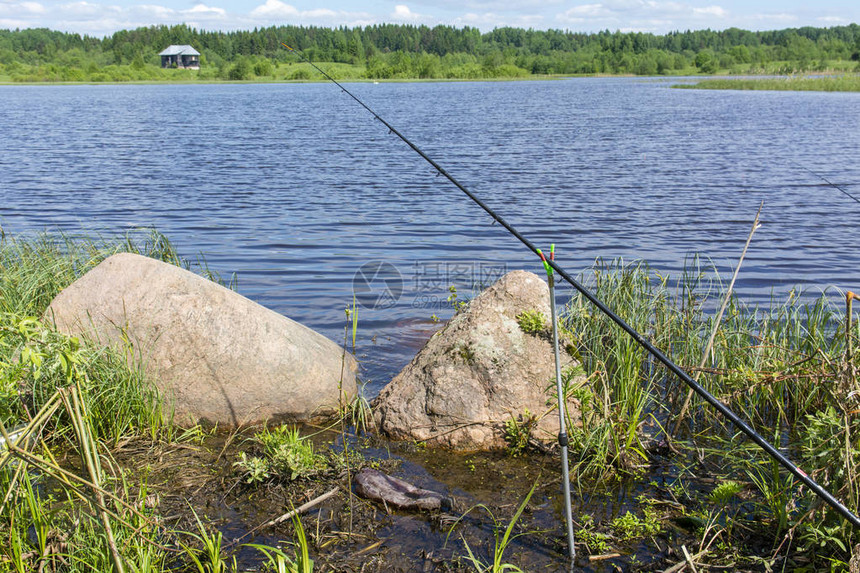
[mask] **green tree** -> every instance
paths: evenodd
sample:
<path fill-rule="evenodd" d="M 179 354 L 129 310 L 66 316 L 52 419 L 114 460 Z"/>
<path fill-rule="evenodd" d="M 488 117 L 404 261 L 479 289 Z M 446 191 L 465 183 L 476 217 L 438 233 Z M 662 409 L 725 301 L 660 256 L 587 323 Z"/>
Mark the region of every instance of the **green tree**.
<path fill-rule="evenodd" d="M 715 73 L 717 69 L 717 63 L 714 56 L 714 54 L 710 49 L 700 51 L 696 56 L 694 62 L 700 73 L 711 74 Z"/>
<path fill-rule="evenodd" d="M 729 49 L 728 54 L 737 62 L 746 64 L 752 62 L 752 57 L 749 48 L 745 45 L 736 45 Z"/>
<path fill-rule="evenodd" d="M 131 67 L 136 70 L 142 70 L 145 68 L 145 64 L 142 53 L 138 52 L 134 57 L 131 63 Z"/>
<path fill-rule="evenodd" d="M 240 81 L 250 79 L 252 71 L 251 66 L 247 59 L 244 57 L 240 57 L 230 69 L 228 73 L 228 79 Z"/>
<path fill-rule="evenodd" d="M 262 77 L 265 76 L 270 76 L 273 74 L 274 68 L 270 60 L 266 59 L 262 59 L 264 60 L 259 60 L 254 64 L 253 69 L 254 75 Z"/>
<path fill-rule="evenodd" d="M 658 72 L 658 63 L 652 55 L 648 54 L 644 54 L 639 57 L 634 67 L 634 72 L 638 75 L 656 75 Z"/>

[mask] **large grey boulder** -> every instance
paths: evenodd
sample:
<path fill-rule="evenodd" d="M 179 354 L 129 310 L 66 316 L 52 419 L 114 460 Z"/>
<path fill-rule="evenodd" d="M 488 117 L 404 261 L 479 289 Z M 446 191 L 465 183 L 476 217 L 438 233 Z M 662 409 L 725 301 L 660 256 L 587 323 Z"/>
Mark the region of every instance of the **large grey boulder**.
<path fill-rule="evenodd" d="M 269 420 L 305 420 L 330 414 L 337 409 L 340 397 L 339 380 L 346 401 L 356 395 L 356 360 L 331 340 L 224 287 L 178 267 L 135 254 L 123 253 L 112 255 L 60 293 L 47 310 L 45 318 L 54 322 L 59 331 L 119 347 L 151 374 L 180 424 L 202 421 L 234 426 Z"/>
<path fill-rule="evenodd" d="M 504 423 L 522 417 L 527 411 L 537 419 L 533 437 L 545 441 L 554 440 L 559 429 L 556 405 L 555 366 L 549 330 L 549 290 L 544 280 L 529 272 L 513 270 L 480 294 L 452 318 L 443 329 L 432 337 L 418 354 L 382 391 L 374 403 L 374 415 L 382 432 L 394 439 L 416 440 L 460 450 L 490 449 L 504 446 Z M 545 329 L 539 332 L 526 333 L 516 318 L 526 312 L 541 312 L 546 319 Z M 579 407 L 574 399 L 567 404 L 572 419 L 579 420 Z M 573 366 L 573 360 L 562 350 L 562 368 Z"/>

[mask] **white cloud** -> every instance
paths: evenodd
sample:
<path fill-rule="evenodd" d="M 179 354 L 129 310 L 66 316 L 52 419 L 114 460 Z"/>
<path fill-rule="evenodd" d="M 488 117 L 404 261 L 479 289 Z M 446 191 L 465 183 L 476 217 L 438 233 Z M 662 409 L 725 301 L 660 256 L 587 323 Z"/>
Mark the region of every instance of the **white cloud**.
<path fill-rule="evenodd" d="M 459 12 L 463 10 L 469 11 L 462 15 L 463 18 L 477 16 L 483 13 L 489 13 L 501 18 L 498 14 L 513 13 L 522 14 L 526 11 L 535 12 L 540 11 L 554 5 L 565 4 L 569 0 L 518 0 L 514 3 L 510 0 L 410 0 L 410 1 L 428 8 Z"/>
<path fill-rule="evenodd" d="M 749 20 L 753 22 L 770 22 L 774 25 L 785 25 L 787 26 L 797 22 L 798 18 L 796 15 L 788 13 L 772 13 L 770 14 L 754 14 L 748 17 Z"/>
<path fill-rule="evenodd" d="M 33 14 L 43 14 L 47 12 L 46 8 L 40 3 L 26 1 L 19 4 L 20 8 L 24 11 Z"/>
<path fill-rule="evenodd" d="M 413 16 L 408 6 L 404 5 L 396 5 L 393 16 L 403 18 L 408 18 Z"/>
<path fill-rule="evenodd" d="M 711 6 L 703 8 L 696 8 L 693 10 L 694 14 L 699 15 L 712 16 L 720 18 L 724 18 L 729 14 L 726 10 L 721 7 L 717 6 Z"/>
<path fill-rule="evenodd" d="M 325 18 L 334 19 L 337 17 L 338 13 L 333 10 L 327 9 L 314 9 L 302 13 L 304 16 L 310 19 L 320 19 Z"/>
<path fill-rule="evenodd" d="M 207 15 L 218 16 L 218 17 L 226 15 L 226 10 L 220 8 L 214 7 L 210 7 L 203 4 L 197 4 L 192 8 L 180 13 L 191 15 Z"/>
<path fill-rule="evenodd" d="M 84 1 L 63 4 L 58 7 L 60 13 L 66 16 L 88 17 L 93 16 L 98 16 L 104 14 L 106 7 Z"/>
<path fill-rule="evenodd" d="M 642 0 L 608 0 L 597 6 L 601 6 L 610 11 L 615 12 L 624 12 L 638 10 L 649 5 L 656 5 L 656 2 L 646 2 Z"/>
<path fill-rule="evenodd" d="M 16 1 L 4 2 L 0 3 L 0 15 L 5 20 L 11 20 L 10 16 L 16 16 L 24 18 L 29 18 L 48 13 L 46 7 L 42 4 L 37 2 L 27 1 L 20 2 Z"/>
<path fill-rule="evenodd" d="M 265 4 L 260 5 L 253 9 L 249 14 L 253 17 L 282 18 L 294 18 L 299 15 L 299 11 L 293 6 L 277 0 L 266 0 Z"/>
<path fill-rule="evenodd" d="M 208 30 L 250 29 L 255 27 L 288 24 L 355 27 L 386 22 L 435 25 L 471 26 L 486 31 L 505 26 L 541 29 L 550 27 L 589 32 L 603 29 L 641 31 L 663 33 L 675 30 L 737 27 L 756 30 L 785 28 L 790 26 L 847 24 L 860 18 L 858 9 L 796 9 L 785 7 L 771 13 L 764 10 L 757 11 L 755 2 L 740 6 L 735 0 L 516 0 L 394 0 L 379 12 L 353 11 L 337 6 L 352 6 L 339 0 L 300 3 L 296 0 L 257 0 L 243 5 L 235 0 L 185 0 L 169 3 L 164 0 L 0 0 L 0 28 L 44 27 L 92 35 L 108 35 L 117 30 L 162 24 L 170 25 L 182 23 Z"/>
<path fill-rule="evenodd" d="M 0 29 L 9 29 L 13 30 L 16 29 L 25 28 L 28 26 L 28 22 L 24 20 L 17 20 L 5 18 L 0 18 Z"/>
<path fill-rule="evenodd" d="M 420 14 L 415 13 L 410 10 L 408 6 L 404 5 L 396 5 L 393 12 L 390 16 L 392 21 L 397 22 L 403 22 L 412 23 L 421 21 L 427 19 Z"/>
<path fill-rule="evenodd" d="M 571 18 L 576 18 L 595 17 L 608 15 L 611 12 L 601 4 L 587 4 L 583 5 L 577 6 L 565 12 L 565 16 Z"/>
<path fill-rule="evenodd" d="M 374 23 L 380 21 L 368 13 L 338 11 L 326 8 L 317 8 L 309 10 L 299 10 L 294 6 L 278 0 L 267 0 L 264 4 L 259 5 L 246 16 L 239 15 L 231 17 L 232 28 L 237 28 L 286 24 L 284 23 L 327 26 L 341 25 L 346 26 L 359 26 Z"/>
<path fill-rule="evenodd" d="M 157 5 L 141 5 L 132 8 L 129 12 L 130 14 L 139 15 L 145 18 L 153 18 L 159 21 L 173 16 L 177 13 L 172 9 Z"/>

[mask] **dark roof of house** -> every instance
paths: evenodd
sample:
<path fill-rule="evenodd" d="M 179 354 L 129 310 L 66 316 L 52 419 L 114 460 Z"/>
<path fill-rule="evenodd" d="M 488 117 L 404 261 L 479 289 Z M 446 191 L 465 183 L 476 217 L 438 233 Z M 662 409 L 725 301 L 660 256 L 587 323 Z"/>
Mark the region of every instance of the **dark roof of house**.
<path fill-rule="evenodd" d="M 201 54 L 192 47 L 193 46 L 187 45 L 171 45 L 158 54 L 161 56 L 193 55 L 199 55 Z"/>

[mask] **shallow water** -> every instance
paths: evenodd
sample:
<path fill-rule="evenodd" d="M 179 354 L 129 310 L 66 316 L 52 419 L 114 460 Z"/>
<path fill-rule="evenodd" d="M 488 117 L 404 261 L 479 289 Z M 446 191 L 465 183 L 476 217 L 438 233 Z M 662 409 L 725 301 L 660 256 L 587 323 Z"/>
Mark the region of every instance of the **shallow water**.
<path fill-rule="evenodd" d="M 365 262 L 386 261 L 397 269 L 403 286 L 373 280 L 373 267 L 365 268 L 367 304 L 378 302 L 377 308 L 360 308 L 358 349 L 373 396 L 411 357 L 442 319 L 450 315 L 449 286 L 455 286 L 461 299 L 510 268 L 540 269 L 537 259 L 339 90 L 329 85 L 0 86 L 0 226 L 15 235 L 45 229 L 111 236 L 145 225 L 164 231 L 187 257 L 203 252 L 212 268 L 227 277 L 238 272 L 240 292 L 339 341 L 344 337 L 345 307 L 352 302 L 354 277 Z M 556 242 L 559 262 L 575 275 L 599 257 L 645 258 L 660 272 L 678 274 L 689 252 L 711 257 L 726 278 L 741 250 L 759 203 L 764 200 L 763 218 L 737 285 L 743 299 L 762 303 L 798 284 L 814 290 L 832 286 L 860 289 L 856 223 L 860 205 L 809 171 L 813 171 L 860 197 L 860 94 L 672 90 L 664 80 L 586 78 L 546 82 L 353 84 L 348 87 L 540 246 Z M 381 298 L 387 284 L 396 300 Z"/>
<path fill-rule="evenodd" d="M 246 486 L 237 472 L 231 470 L 240 450 L 249 451 L 248 439 L 238 438 L 225 449 L 225 434 L 209 436 L 202 445 L 148 449 L 152 444 L 133 445 L 115 454 L 122 464 L 132 463 L 137 470 L 146 466 L 147 493 L 158 496 L 160 514 L 173 516 L 171 524 L 180 529 L 193 530 L 197 527 L 191 506 L 224 535 L 224 552 L 235 556 L 241 570 L 258 570 L 263 556 L 245 543 L 276 545 L 296 539 L 290 522 L 271 527 L 257 527 L 331 488 L 339 488 L 339 494 L 312 508 L 302 517 L 317 569 L 340 571 L 473 571 L 466 559 L 464 540 L 479 559 L 492 561 L 497 528 L 504 530 L 533 485 L 535 489 L 526 511 L 518 520 L 514 538 L 502 561 L 515 564 L 527 571 L 569 571 L 569 563 L 562 519 L 558 461 L 556 457 L 536 454 L 513 458 L 504 452 L 460 454 L 420 448 L 413 444 L 367 444 L 363 439 L 351 440 L 350 447 L 390 474 L 452 498 L 454 507 L 448 513 L 395 510 L 355 497 L 350 505 L 346 495 L 346 475 L 329 475 L 306 480 Z M 652 468 L 650 483 L 628 481 L 604 490 L 573 493 L 575 528 L 592 530 L 587 518 L 606 529 L 608 522 L 630 510 L 641 515 L 637 496 L 644 494 L 651 500 L 666 499 L 668 465 Z M 689 534 L 673 526 L 667 517 L 660 535 L 629 541 L 614 538 L 610 545 L 616 556 L 592 562 L 581 537 L 574 570 L 599 573 L 616 571 L 661 570 L 678 560 L 665 553 L 669 544 L 688 542 Z M 313 435 L 319 453 L 330 447 L 341 452 L 338 434 L 303 428 Z"/>

